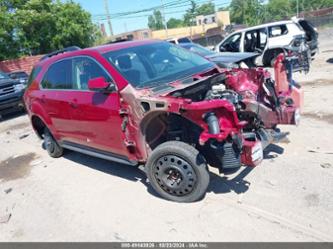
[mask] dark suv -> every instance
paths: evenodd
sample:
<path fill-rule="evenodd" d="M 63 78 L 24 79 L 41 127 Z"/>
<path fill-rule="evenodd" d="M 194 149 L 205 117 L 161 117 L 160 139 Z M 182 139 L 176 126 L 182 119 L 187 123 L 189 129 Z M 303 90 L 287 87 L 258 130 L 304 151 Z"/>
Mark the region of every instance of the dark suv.
<path fill-rule="evenodd" d="M 0 72 L 0 115 L 2 115 L 19 109 L 23 109 L 24 107 L 22 98 L 26 87 L 26 85 L 22 83 L 18 80 L 14 80 L 9 77 L 6 73 Z"/>
<path fill-rule="evenodd" d="M 50 156 L 55 157 L 62 156 L 64 148 L 134 166 L 145 165 L 145 170 L 151 185 L 164 198 L 175 201 L 188 202 L 197 200 L 205 194 L 209 181 L 208 164 L 222 171 L 239 168 L 243 164 L 249 166 L 257 166 L 263 158 L 263 149 L 270 143 L 284 136 L 276 127 L 277 124 L 297 124 L 299 117 L 299 103 L 300 91 L 285 81 L 286 73 L 283 64 L 283 58 L 276 63 L 278 80 L 275 86 L 268 72 L 260 68 L 223 71 L 205 58 L 167 42 L 152 40 L 115 43 L 93 48 L 81 49 L 73 47 L 47 55 L 36 65 L 31 73 L 24 99 L 34 130 L 41 137 Z"/>

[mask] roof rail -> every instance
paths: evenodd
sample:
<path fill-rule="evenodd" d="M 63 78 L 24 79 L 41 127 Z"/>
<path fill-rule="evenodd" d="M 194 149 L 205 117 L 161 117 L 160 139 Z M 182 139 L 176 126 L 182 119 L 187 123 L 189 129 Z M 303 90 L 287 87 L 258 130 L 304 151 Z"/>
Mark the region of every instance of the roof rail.
<path fill-rule="evenodd" d="M 107 42 L 106 44 L 111 44 L 123 42 L 130 41 L 132 41 L 126 38 L 124 38 L 122 39 L 116 40 Z"/>
<path fill-rule="evenodd" d="M 72 47 L 68 47 L 60 50 L 55 51 L 43 56 L 44 57 L 41 57 L 40 61 L 44 60 L 51 57 L 62 53 L 74 51 L 81 50 L 81 48 L 77 46 L 70 46 Z"/>

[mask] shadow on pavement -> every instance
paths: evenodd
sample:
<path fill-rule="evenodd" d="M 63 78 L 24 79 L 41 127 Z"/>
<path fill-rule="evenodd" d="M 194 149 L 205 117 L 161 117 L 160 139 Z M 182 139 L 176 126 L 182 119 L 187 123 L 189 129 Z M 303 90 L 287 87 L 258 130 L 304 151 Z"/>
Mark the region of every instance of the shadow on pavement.
<path fill-rule="evenodd" d="M 132 166 L 118 163 L 98 158 L 80 153 L 72 151 L 66 150 L 63 157 L 67 159 L 82 165 L 102 172 L 108 174 L 125 179 L 131 181 L 136 182 L 140 182 L 146 186 L 149 193 L 157 197 L 159 197 L 147 182 L 147 178 L 144 172 L 136 166 Z"/>
<path fill-rule="evenodd" d="M 148 182 L 147 184 L 147 178 L 144 172 L 138 167 L 121 164 L 98 158 L 72 151 L 65 151 L 64 158 L 75 162 L 82 165 L 102 172 L 108 174 L 122 178 L 127 180 L 136 182 L 140 182 L 146 186 L 148 192 L 156 197 L 161 198 L 152 188 Z M 207 192 L 212 192 L 217 194 L 224 193 L 235 192 L 236 194 L 240 194 L 245 192 L 248 190 L 251 183 L 243 179 L 255 168 L 253 167 L 242 167 L 237 169 L 233 172 L 227 172 L 229 173 L 236 174 L 237 170 L 240 171 L 235 177 L 231 178 L 228 176 L 221 176 L 217 174 L 210 172 L 210 183 L 208 187 Z M 272 152 L 279 154 L 283 153 L 283 148 L 275 144 L 271 144 L 265 149 L 264 154 L 264 159 L 269 159 L 275 157 L 269 154 Z"/>
<path fill-rule="evenodd" d="M 25 113 L 27 112 L 20 110 L 17 111 L 8 113 L 0 113 L 0 122 L 7 121 L 11 119 L 13 119 L 27 114 Z"/>
<path fill-rule="evenodd" d="M 210 180 L 210 184 L 208 188 L 208 192 L 221 193 L 225 193 L 234 192 L 238 194 L 243 193 L 247 191 L 251 183 L 243 179 L 255 168 L 251 167 L 242 167 L 241 170 L 238 175 L 237 175 L 231 179 L 228 179 L 228 177 L 222 177 L 216 174 L 212 173 L 210 174 L 211 178 Z"/>

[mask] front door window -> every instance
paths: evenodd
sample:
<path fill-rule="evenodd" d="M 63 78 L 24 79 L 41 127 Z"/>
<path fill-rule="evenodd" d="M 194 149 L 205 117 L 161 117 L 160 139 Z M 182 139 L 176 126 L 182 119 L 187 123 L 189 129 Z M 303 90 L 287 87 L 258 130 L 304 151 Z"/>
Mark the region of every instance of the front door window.
<path fill-rule="evenodd" d="M 236 34 L 230 37 L 222 44 L 220 48 L 220 52 L 240 52 L 240 48 L 241 34 L 239 33 Z"/>

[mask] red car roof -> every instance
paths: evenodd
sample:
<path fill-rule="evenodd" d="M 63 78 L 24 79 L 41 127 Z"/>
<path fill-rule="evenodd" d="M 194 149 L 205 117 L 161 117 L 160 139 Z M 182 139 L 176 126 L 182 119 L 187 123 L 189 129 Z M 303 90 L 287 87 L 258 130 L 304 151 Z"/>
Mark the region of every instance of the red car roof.
<path fill-rule="evenodd" d="M 35 64 L 40 66 L 46 62 L 47 63 L 52 63 L 53 61 L 75 55 L 79 55 L 86 51 L 97 51 L 102 54 L 111 51 L 119 50 L 122 49 L 132 47 L 149 44 L 160 42 L 163 42 L 160 40 L 154 40 L 152 39 L 148 40 L 143 40 L 129 41 L 114 43 L 99 46 L 87 48 L 79 50 L 72 51 L 60 53 L 58 54 L 45 59 Z"/>
<path fill-rule="evenodd" d="M 148 40 L 142 40 L 128 41 L 116 43 L 108 44 L 90 48 L 87 49 L 95 49 L 101 53 L 105 53 L 105 52 L 118 50 L 126 48 L 131 47 L 139 46 L 149 44 L 160 42 L 163 42 L 160 40 L 155 40 L 152 39 Z"/>

